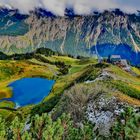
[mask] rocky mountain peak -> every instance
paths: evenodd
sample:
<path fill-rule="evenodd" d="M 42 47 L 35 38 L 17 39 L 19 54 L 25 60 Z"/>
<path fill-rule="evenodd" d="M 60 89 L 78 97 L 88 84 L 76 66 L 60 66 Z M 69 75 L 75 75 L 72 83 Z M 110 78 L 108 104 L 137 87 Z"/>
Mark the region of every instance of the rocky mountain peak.
<path fill-rule="evenodd" d="M 52 13 L 42 9 L 35 9 L 37 10 L 32 12 L 28 15 L 22 15 L 17 12 L 19 11 L 14 11 L 8 10 L 10 11 L 0 10 L 5 15 L 0 17 L 1 24 L 0 25 L 0 43 L 1 47 L 0 50 L 8 54 L 12 54 L 16 52 L 19 53 L 24 53 L 32 51 L 40 47 L 46 47 L 51 49 L 62 53 L 74 55 L 91 56 L 92 54 L 91 49 L 99 45 L 117 45 L 121 44 L 128 45 L 133 52 L 139 53 L 140 49 L 140 16 L 135 14 L 132 15 L 126 14 L 117 9 L 113 11 L 104 11 L 103 13 L 95 12 L 93 14 L 84 16 L 75 15 L 72 9 L 66 9 L 66 13 L 64 17 L 56 16 L 52 14 Z"/>

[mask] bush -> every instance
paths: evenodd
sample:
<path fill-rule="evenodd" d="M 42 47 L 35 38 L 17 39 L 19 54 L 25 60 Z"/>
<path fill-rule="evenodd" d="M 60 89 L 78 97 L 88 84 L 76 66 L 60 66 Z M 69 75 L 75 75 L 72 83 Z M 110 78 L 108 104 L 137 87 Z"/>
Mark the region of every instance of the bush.
<path fill-rule="evenodd" d="M 35 115 L 35 116 L 30 118 L 30 121 L 23 121 L 23 122 L 17 117 L 13 120 L 9 127 L 6 127 L 6 122 L 0 116 L 0 139 L 3 140 L 9 139 L 12 140 L 29 140 L 33 139 L 38 140 L 63 140 L 61 139 L 68 140 L 89 140 L 94 138 L 93 136 L 92 127 L 89 123 L 85 122 L 83 123 L 82 127 L 79 126 L 73 123 L 69 114 L 64 114 L 56 120 L 52 120 L 51 115 L 49 115 L 45 113 L 40 116 L 39 115 Z"/>
<path fill-rule="evenodd" d="M 88 102 L 92 99 L 95 100 L 93 99 L 97 100 L 96 99 L 100 94 L 105 93 L 111 93 L 115 91 L 107 87 L 103 84 L 99 83 L 94 83 L 96 84 L 87 85 L 79 84 L 75 85 L 64 92 L 64 93 L 62 97 L 54 110 L 53 114 L 54 118 L 59 116 L 64 112 L 65 112 L 72 115 L 71 116 L 75 123 L 76 122 L 80 122 L 85 119 L 85 114 L 87 107 Z"/>
<path fill-rule="evenodd" d="M 136 114 L 134 110 L 135 109 L 133 109 L 129 107 L 127 108 L 126 108 L 122 114 L 118 117 L 116 122 L 113 127 L 112 127 L 110 131 L 111 131 L 111 138 L 113 138 L 115 140 L 136 140 L 140 139 L 140 114 Z"/>

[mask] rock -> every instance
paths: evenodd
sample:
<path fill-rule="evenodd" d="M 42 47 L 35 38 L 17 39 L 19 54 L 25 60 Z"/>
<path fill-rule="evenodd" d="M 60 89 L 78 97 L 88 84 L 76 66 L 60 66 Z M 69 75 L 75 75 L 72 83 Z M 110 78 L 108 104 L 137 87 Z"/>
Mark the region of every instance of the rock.
<path fill-rule="evenodd" d="M 94 100 L 89 101 L 86 112 L 88 120 L 92 123 L 96 125 L 95 126 L 99 129 L 99 133 L 102 135 L 106 136 L 110 133 L 109 131 L 112 125 L 113 124 L 116 117 L 118 115 L 122 112 L 124 107 L 124 103 L 122 103 L 118 102 L 116 98 L 114 97 L 113 96 L 108 98 L 106 94 L 104 94 L 100 95 L 97 99 L 92 99 Z"/>
<path fill-rule="evenodd" d="M 105 80 L 116 79 L 114 75 L 104 70 L 103 71 L 95 80 L 89 81 L 91 80 L 85 81 L 86 84 L 93 83 L 97 81 L 101 81 Z"/>

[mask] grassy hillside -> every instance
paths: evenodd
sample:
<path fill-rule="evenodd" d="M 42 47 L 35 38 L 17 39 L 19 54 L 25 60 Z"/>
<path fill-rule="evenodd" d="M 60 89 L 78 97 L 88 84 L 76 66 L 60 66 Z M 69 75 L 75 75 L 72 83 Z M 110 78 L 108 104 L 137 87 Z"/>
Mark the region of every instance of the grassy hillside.
<path fill-rule="evenodd" d="M 1 60 L 0 63 L 0 78 L 1 76 L 0 80 L 1 84 L 0 85 L 0 89 L 1 97 L 5 97 L 2 94 L 2 93 L 5 94 L 8 92 L 10 93 L 12 91 L 8 88 L 7 87 L 9 84 L 10 83 L 18 79 L 25 77 L 45 77 L 49 79 L 53 79 L 51 78 L 55 75 L 53 73 L 49 68 L 49 66 L 45 66 L 37 64 L 32 63 L 29 61 L 16 61 L 8 60 L 10 61 Z M 54 66 L 55 71 L 56 70 Z"/>
<path fill-rule="evenodd" d="M 61 56 L 55 55 L 47 56 L 43 54 L 39 54 L 38 57 L 30 58 L 32 59 L 22 60 L 1 60 L 0 63 L 0 84 L 0 98 L 7 98 L 12 96 L 12 90 L 7 87 L 10 83 L 18 79 L 25 77 L 43 77 L 49 79 L 54 79 L 56 82 L 52 89 L 50 94 L 43 100 L 43 102 L 28 109 L 28 106 L 20 109 L 20 111 L 21 111 L 25 112 L 22 114 L 27 114 L 27 112 L 32 112 L 32 113 L 36 112 L 40 113 L 52 110 L 56 104 L 57 104 L 65 90 L 78 83 L 83 83 L 86 81 L 92 81 L 96 79 L 103 71 L 107 71 L 115 77 L 115 79 L 113 79 L 112 83 L 116 83 L 116 87 L 113 84 L 112 87 L 119 91 L 116 95 L 120 100 L 123 95 L 123 101 L 125 101 L 124 97 L 128 102 L 133 104 L 140 105 L 139 101 L 140 83 L 139 73 L 139 69 L 135 68 L 131 68 L 136 74 L 137 72 L 137 76 L 133 76 L 133 75 L 127 72 L 116 66 L 104 63 L 102 64 L 98 64 L 97 60 L 93 58 L 87 58 L 77 59 L 66 56 Z M 121 81 L 123 83 L 123 87 L 118 86 L 117 81 Z M 110 86 L 110 82 L 106 81 L 101 81 L 104 83 Z M 65 66 L 66 72 L 67 73 L 63 74 L 64 68 Z M 2 106 L 6 106 L 6 103 L 3 103 Z"/>
<path fill-rule="evenodd" d="M 102 112 L 114 111 L 116 108 L 121 109 L 127 105 L 131 106 L 140 107 L 140 82 L 139 69 L 133 67 L 131 72 L 127 72 L 117 66 L 109 64 L 104 62 L 100 64 L 93 58 L 87 58 L 77 59 L 66 56 L 52 55 L 48 56 L 44 54 L 36 54 L 35 56 L 27 59 L 13 60 L 0 60 L 0 99 L 12 97 L 12 90 L 8 86 L 11 82 L 24 77 L 41 77 L 49 79 L 54 79 L 55 83 L 49 95 L 45 97 L 43 101 L 36 105 L 29 105 L 16 109 L 15 108 L 15 103 L 8 101 L 0 100 L 0 115 L 5 119 L 3 123 L 0 121 L 0 126 L 4 128 L 3 133 L 7 129 L 3 127 L 3 124 L 13 127 L 11 122 L 14 122 L 18 125 L 22 125 L 21 129 L 23 129 L 23 125 L 26 120 L 31 116 L 30 120 L 34 120 L 34 116 L 38 117 L 35 120 L 40 123 L 42 117 L 44 117 L 43 113 L 51 113 L 51 119 L 53 130 L 58 126 L 70 132 L 68 136 L 70 136 L 73 140 L 73 131 L 75 136 L 79 137 L 79 131 L 81 134 L 81 139 L 85 133 L 87 134 L 87 140 L 94 136 L 103 138 L 105 137 L 101 135 L 102 128 L 100 133 L 96 130 L 93 134 L 94 125 L 90 124 L 87 120 L 86 115 L 87 107 L 90 101 L 96 106 L 96 111 L 100 110 Z M 72 121 L 66 120 L 65 124 L 69 123 L 70 127 L 65 127 L 64 122 L 60 123 L 60 119 L 63 114 L 70 115 Z M 83 131 L 77 125 L 79 122 L 83 124 L 84 130 L 87 131 L 83 133 Z M 43 134 L 48 133 L 49 129 L 43 128 L 42 132 Z M 31 126 L 34 129 L 38 131 L 41 125 L 37 125 L 35 129 L 34 126 Z M 27 135 L 30 139 L 30 133 L 26 132 L 23 140 Z M 103 73 L 108 73 L 108 76 L 103 77 Z M 30 131 L 36 138 L 36 135 L 34 135 L 34 131 Z M 14 119 L 14 118 L 18 118 L 18 121 Z M 4 136 L 0 134 L 0 138 Z M 9 133 L 5 133 L 6 135 L 10 135 Z M 100 121 L 98 125 L 99 127 L 101 122 Z M 33 125 L 34 121 L 30 123 Z M 19 55 L 18 58 L 22 58 Z M 107 122 L 104 127 L 108 124 Z M 130 120 L 134 117 L 131 117 L 130 119 Z M 59 120 L 56 122 L 57 118 Z M 45 120 L 48 118 L 44 118 Z"/>

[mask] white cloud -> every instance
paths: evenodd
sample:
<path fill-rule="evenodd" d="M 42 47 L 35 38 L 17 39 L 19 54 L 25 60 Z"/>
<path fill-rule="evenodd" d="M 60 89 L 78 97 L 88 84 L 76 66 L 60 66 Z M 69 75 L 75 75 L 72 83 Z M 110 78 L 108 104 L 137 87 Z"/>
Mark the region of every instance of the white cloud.
<path fill-rule="evenodd" d="M 60 15 L 64 15 L 64 13 L 66 6 L 66 1 L 64 0 L 41 0 L 43 6 L 48 10 L 52 12 L 57 15 L 57 14 Z"/>
<path fill-rule="evenodd" d="M 94 10 L 98 10 L 100 11 L 108 9 L 116 8 L 116 3 L 113 2 L 113 0 L 72 0 L 72 4 L 76 13 L 81 14 L 87 14 L 93 11 Z"/>
<path fill-rule="evenodd" d="M 0 0 L 1 5 L 6 5 L 4 4 L 9 5 L 10 5 L 10 6 L 20 10 L 22 13 L 28 13 L 31 9 L 32 11 L 35 7 L 39 7 L 40 5 L 40 1 L 38 0 Z"/>
<path fill-rule="evenodd" d="M 64 15 L 64 11 L 67 6 L 73 7 L 75 12 L 78 14 L 90 14 L 93 10 L 97 10 L 101 11 L 109 9 L 119 8 L 124 11 L 130 13 L 135 12 L 138 10 L 140 10 L 140 0 L 0 0 L 0 4 L 3 5 L 10 5 L 10 6 L 18 9 L 23 13 L 27 13 L 37 7 L 41 7 L 46 9 L 52 12 L 57 15 Z"/>

